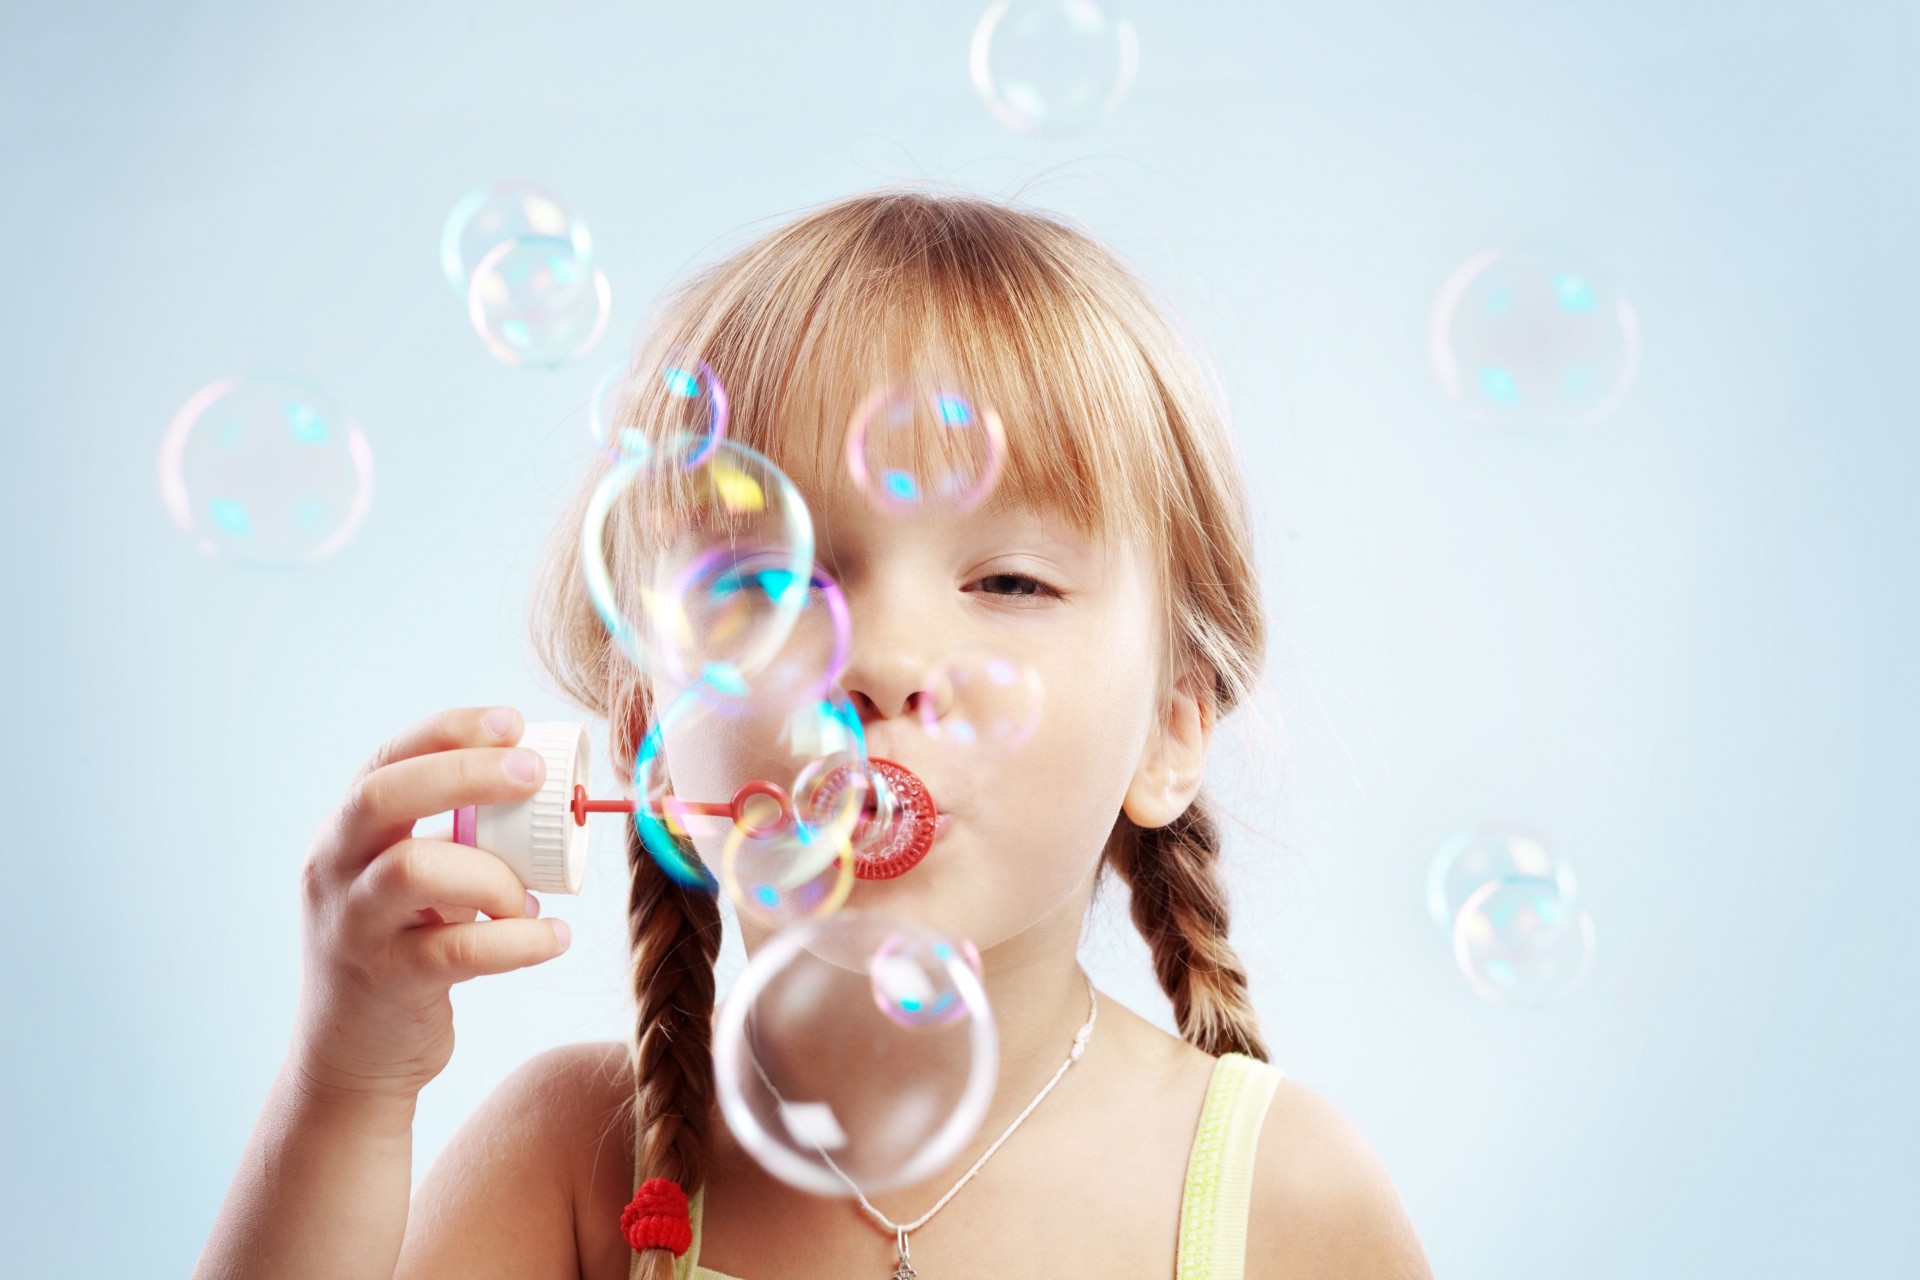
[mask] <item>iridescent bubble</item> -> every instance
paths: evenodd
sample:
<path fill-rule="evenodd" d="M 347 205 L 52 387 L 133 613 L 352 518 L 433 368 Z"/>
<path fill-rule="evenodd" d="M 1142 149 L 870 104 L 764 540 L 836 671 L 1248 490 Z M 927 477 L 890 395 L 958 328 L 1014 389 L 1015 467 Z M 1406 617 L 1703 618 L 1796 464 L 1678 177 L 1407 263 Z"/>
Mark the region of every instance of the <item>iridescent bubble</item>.
<path fill-rule="evenodd" d="M 558 237 L 518 236 L 493 246 L 474 268 L 468 297 L 469 321 L 494 357 L 507 364 L 555 368 L 579 358 L 599 342 L 611 313 L 610 287 L 604 274 L 581 262 L 570 241 Z"/>
<path fill-rule="evenodd" d="M 582 564 L 590 596 L 615 642 L 644 670 L 684 687 L 702 681 L 745 689 L 785 651 L 812 593 L 814 540 L 810 511 L 790 479 L 763 455 L 736 442 L 682 436 L 643 456 L 628 456 L 614 464 L 596 488 L 582 525 Z M 811 633 L 807 642 L 830 643 Z"/>
<path fill-rule="evenodd" d="M 977 977 L 981 972 L 981 959 L 970 939 L 953 940 L 917 931 L 892 934 L 878 946 L 870 964 L 872 995 L 879 1010 L 898 1025 L 915 1030 L 937 1028 L 967 1016 L 967 999 L 955 979 L 955 959 L 963 960 Z"/>
<path fill-rule="evenodd" d="M 1585 978 L 1593 963 L 1595 931 L 1591 917 L 1565 897 L 1555 879 L 1508 874 L 1486 882 L 1467 898 L 1454 925 L 1453 946 L 1456 965 L 1480 995 L 1496 1003 L 1538 1006 L 1564 994 Z"/>
<path fill-rule="evenodd" d="M 871 1195 L 928 1178 L 954 1158 L 979 1129 L 998 1076 L 997 1028 L 978 977 L 959 941 L 905 922 L 849 911 L 783 929 L 761 944 L 717 1013 L 713 1035 L 715 1076 L 722 1113 L 741 1146 L 769 1173 L 798 1188 L 827 1196 Z M 901 1001 L 940 1004 L 938 1016 L 898 1015 Z"/>
<path fill-rule="evenodd" d="M 1594 423 L 1613 411 L 1627 394 L 1638 366 L 1639 327 L 1634 309 L 1595 268 L 1562 249 L 1540 246 L 1490 248 L 1468 260 L 1446 281 L 1434 306 L 1430 330 L 1430 357 L 1441 384 L 1476 420 L 1519 428 L 1547 430 Z"/>
<path fill-rule="evenodd" d="M 554 193 L 536 183 L 509 178 L 476 188 L 454 205 L 443 226 L 440 257 L 444 276 L 461 299 L 469 298 L 472 275 L 483 258 L 501 243 L 525 237 L 563 241 L 583 279 L 591 279 L 594 243 L 585 223 L 571 213 Z"/>
<path fill-rule="evenodd" d="M 1452 937 L 1460 910 L 1471 895 L 1491 880 L 1512 876 L 1551 880 L 1564 900 L 1570 903 L 1576 899 L 1577 883 L 1573 868 L 1555 857 L 1543 837 L 1516 823 L 1487 820 L 1454 831 L 1435 851 L 1428 865 L 1426 897 L 1429 913 L 1436 928 L 1446 937 Z"/>
<path fill-rule="evenodd" d="M 725 388 L 706 362 L 686 353 L 670 357 L 658 367 L 639 371 L 623 363 L 608 370 L 595 389 L 589 421 L 595 440 L 638 457 L 652 452 L 654 439 L 680 441 L 682 437 L 702 443 L 690 448 L 683 443 L 677 446 L 687 452 L 682 465 L 694 465 L 704 461 L 714 444 L 726 434 L 730 411 Z"/>
<path fill-rule="evenodd" d="M 748 837 L 737 823 L 725 844 L 718 881 L 740 914 L 775 929 L 837 911 L 846 903 L 854 879 L 852 850 L 844 836 L 831 844 L 817 838 L 809 842 L 800 835 L 806 828 L 798 824 L 785 832 Z"/>
<path fill-rule="evenodd" d="M 977 24 L 971 45 L 970 68 L 974 85 L 995 117 L 1010 128 L 1037 135 L 1063 135 L 1086 131 L 1100 122 L 1125 96 L 1138 69 L 1138 39 L 1132 23 L 1098 0 L 993 0 Z"/>
<path fill-rule="evenodd" d="M 634 816 L 643 844 L 667 872 L 682 884 L 717 885 L 706 866 L 722 868 L 718 880 L 742 914 L 775 926 L 837 909 L 847 896 L 852 874 L 851 836 L 865 802 L 866 746 L 858 715 L 844 696 L 807 698 L 737 697 L 701 684 L 680 695 L 653 724 L 636 754 L 634 790 L 644 801 Z M 853 777 L 854 786 L 837 781 L 841 772 Z"/>
<path fill-rule="evenodd" d="M 176 413 L 164 434 L 159 457 L 159 484 L 168 511 L 206 554 L 251 567 L 285 567 L 323 559 L 343 547 L 363 520 L 371 501 L 372 465 L 367 439 L 345 410 L 320 390 L 290 378 L 228 378 L 213 382 L 194 394 Z"/>
<path fill-rule="evenodd" d="M 971 653 L 940 660 L 922 682 L 922 691 L 928 695 L 919 700 L 921 724 L 931 736 L 963 746 L 982 745 L 1001 749 L 1020 747 L 1031 739 L 1039 724 L 1042 706 L 1042 682 L 1030 665 L 997 654 Z"/>
<path fill-rule="evenodd" d="M 878 387 L 856 409 L 849 423 L 846 442 L 847 465 L 854 484 L 879 510 L 898 515 L 928 512 L 965 512 L 979 505 L 996 485 L 1005 460 L 1006 436 L 998 413 L 952 388 L 899 384 Z"/>

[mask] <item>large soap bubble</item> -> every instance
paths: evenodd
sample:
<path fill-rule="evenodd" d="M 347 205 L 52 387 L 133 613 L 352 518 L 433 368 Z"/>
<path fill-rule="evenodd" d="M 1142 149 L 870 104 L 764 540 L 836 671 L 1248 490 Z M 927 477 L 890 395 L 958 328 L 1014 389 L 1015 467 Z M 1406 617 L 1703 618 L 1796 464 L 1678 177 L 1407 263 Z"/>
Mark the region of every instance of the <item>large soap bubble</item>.
<path fill-rule="evenodd" d="M 970 54 L 970 71 L 975 87 L 996 119 L 1014 130 L 1035 135 L 1066 135 L 1086 131 L 1100 122 L 1127 95 L 1138 66 L 1138 40 L 1133 24 L 1100 0 L 993 0 L 975 27 Z"/>
<path fill-rule="evenodd" d="M 159 486 L 168 511 L 206 554 L 253 568 L 282 568 L 326 558 L 346 544 L 362 521 L 371 502 L 372 464 L 368 441 L 348 413 L 325 392 L 297 380 L 276 377 L 222 378 L 197 391 L 176 413 L 164 434 L 159 461 Z"/>
<path fill-rule="evenodd" d="M 767 1172 L 800 1189 L 829 1196 L 871 1195 L 933 1176 L 955 1157 L 977 1131 L 992 1097 L 998 1070 L 997 1030 L 967 942 L 907 923 L 850 911 L 788 927 L 771 936 L 753 956 L 716 1015 L 713 1064 L 722 1113 L 740 1143 Z"/>
<path fill-rule="evenodd" d="M 1627 393 L 1637 368 L 1639 337 L 1637 315 L 1597 268 L 1565 250 L 1540 245 L 1491 248 L 1466 261 L 1446 282 L 1435 304 L 1430 329 L 1430 357 L 1441 384 L 1476 420 L 1528 430 L 1554 430 L 1597 422 L 1615 409 Z"/>

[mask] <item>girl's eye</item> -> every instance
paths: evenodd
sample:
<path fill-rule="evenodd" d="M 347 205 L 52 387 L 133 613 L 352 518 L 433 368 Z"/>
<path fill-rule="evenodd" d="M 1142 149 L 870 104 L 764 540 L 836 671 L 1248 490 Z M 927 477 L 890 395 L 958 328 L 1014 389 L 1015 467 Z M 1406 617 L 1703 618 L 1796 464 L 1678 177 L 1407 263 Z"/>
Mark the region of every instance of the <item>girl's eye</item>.
<path fill-rule="evenodd" d="M 987 588 L 989 594 L 1036 598 L 1057 597 L 1060 593 L 1031 576 L 1011 573 L 1000 573 L 985 576 L 978 581 Z"/>

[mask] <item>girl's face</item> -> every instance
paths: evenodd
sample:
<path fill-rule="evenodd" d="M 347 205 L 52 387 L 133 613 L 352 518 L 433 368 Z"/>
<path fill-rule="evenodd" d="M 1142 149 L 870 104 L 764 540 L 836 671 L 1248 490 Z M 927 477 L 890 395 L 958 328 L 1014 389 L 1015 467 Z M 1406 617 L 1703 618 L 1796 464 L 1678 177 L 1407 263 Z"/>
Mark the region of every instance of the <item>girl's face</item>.
<path fill-rule="evenodd" d="M 922 779 L 947 821 L 924 861 L 892 880 L 855 880 L 846 906 L 904 918 L 970 939 L 983 951 L 1022 933 L 1086 891 L 1115 820 L 1152 759 L 1163 719 L 1158 705 L 1161 611 L 1151 570 L 1132 545 L 1101 540 L 1048 513 L 1028 508 L 898 517 L 875 509 L 850 483 L 809 495 L 820 567 L 840 586 L 851 618 L 851 644 L 840 686 L 860 717 L 869 756 L 900 762 Z M 678 795 L 723 786 L 721 772 L 753 748 L 720 740 L 747 727 L 714 716 L 665 733 L 665 758 Z M 742 919 L 750 948 L 771 930 Z M 710 866 L 719 867 L 708 841 L 695 839 Z M 796 634 L 794 644 L 821 647 L 819 638 Z"/>

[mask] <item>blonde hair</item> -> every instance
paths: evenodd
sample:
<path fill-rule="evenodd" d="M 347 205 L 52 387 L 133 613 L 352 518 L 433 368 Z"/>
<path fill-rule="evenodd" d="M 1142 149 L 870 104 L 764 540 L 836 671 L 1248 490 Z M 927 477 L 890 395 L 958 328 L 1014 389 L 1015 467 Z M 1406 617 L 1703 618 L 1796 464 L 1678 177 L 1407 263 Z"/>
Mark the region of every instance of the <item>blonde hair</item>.
<path fill-rule="evenodd" d="M 635 370 L 655 369 L 682 352 L 697 353 L 718 374 L 731 402 L 728 436 L 766 454 L 809 493 L 841 463 L 840 427 L 866 392 L 882 380 L 947 378 L 1002 414 L 1010 443 L 994 502 L 1033 502 L 1059 512 L 1080 528 L 1136 542 L 1158 574 L 1166 631 L 1160 684 L 1191 675 L 1222 717 L 1252 693 L 1264 659 L 1265 632 L 1244 492 L 1229 431 L 1200 372 L 1141 282 L 1095 239 L 1051 216 L 977 197 L 898 188 L 846 198 L 805 214 L 692 277 L 665 298 L 634 358 Z M 702 1183 L 714 1110 L 710 1036 L 721 920 L 712 894 L 674 882 L 655 862 L 628 824 L 630 976 L 639 1006 L 630 1056 L 644 1175 L 673 1178 L 691 1193 Z M 1167 828 L 1142 829 L 1120 814 L 1102 861 L 1130 885 L 1131 909 L 1183 1037 L 1211 1055 L 1235 1050 L 1266 1059 L 1240 961 L 1228 943 L 1228 906 L 1215 823 L 1201 799 Z M 587 595 L 578 564 L 578 529 L 606 462 L 593 467 L 555 531 L 537 582 L 531 615 L 535 649 L 563 692 L 608 721 L 613 766 L 625 777 L 650 722 L 646 680 L 614 645 Z M 638 520 L 608 520 L 609 558 L 635 557 Z M 669 426 L 642 401 L 621 426 L 658 438 Z M 670 1280 L 673 1255 L 648 1249 L 642 1274 Z"/>

